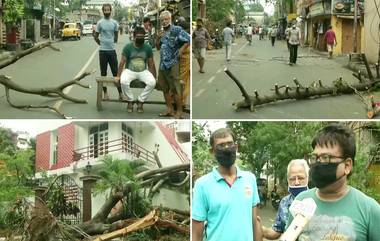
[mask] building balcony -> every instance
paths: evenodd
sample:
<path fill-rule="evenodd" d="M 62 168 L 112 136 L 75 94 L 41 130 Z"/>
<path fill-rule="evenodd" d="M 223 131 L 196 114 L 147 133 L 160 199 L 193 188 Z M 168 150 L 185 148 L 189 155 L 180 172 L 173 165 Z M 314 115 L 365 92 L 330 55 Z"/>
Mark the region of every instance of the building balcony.
<path fill-rule="evenodd" d="M 74 150 L 73 155 L 73 162 L 74 167 L 80 169 L 85 167 L 89 163 L 92 165 L 102 164 L 101 159 L 106 155 L 110 155 L 115 158 L 118 159 L 136 160 L 138 159 L 146 161 L 148 167 L 157 167 L 157 163 L 154 156 L 154 153 L 126 138 L 122 138 L 113 140 L 88 146 Z"/>

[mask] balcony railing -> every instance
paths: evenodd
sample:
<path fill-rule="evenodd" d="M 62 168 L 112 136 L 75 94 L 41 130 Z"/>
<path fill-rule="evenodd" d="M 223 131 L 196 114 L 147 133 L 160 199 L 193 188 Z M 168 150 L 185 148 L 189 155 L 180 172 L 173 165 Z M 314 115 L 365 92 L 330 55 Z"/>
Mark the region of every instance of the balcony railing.
<path fill-rule="evenodd" d="M 107 141 L 74 150 L 73 157 L 73 161 L 87 160 L 90 159 L 97 158 L 113 153 L 128 153 L 134 157 L 140 159 L 144 160 L 151 164 L 157 165 L 154 156 L 153 152 L 152 152 L 137 144 L 131 141 L 126 138 L 121 138 L 115 140 Z"/>

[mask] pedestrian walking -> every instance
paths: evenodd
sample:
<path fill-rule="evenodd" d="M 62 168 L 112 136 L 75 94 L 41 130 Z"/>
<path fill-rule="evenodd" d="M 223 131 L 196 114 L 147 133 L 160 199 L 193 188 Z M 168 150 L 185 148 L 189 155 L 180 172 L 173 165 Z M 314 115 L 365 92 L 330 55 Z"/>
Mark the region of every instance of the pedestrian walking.
<path fill-rule="evenodd" d="M 250 46 L 251 44 L 252 46 L 253 34 L 253 29 L 251 24 L 249 24 L 249 26 L 247 28 L 246 36 Z"/>
<path fill-rule="evenodd" d="M 333 53 L 333 49 L 334 45 L 336 46 L 337 44 L 335 32 L 332 30 L 332 26 L 330 25 L 328 30 L 325 34 L 326 44 L 327 42 L 327 48 L 329 53 L 329 57 L 327 58 L 332 58 Z"/>
<path fill-rule="evenodd" d="M 259 26 L 259 40 L 262 40 L 263 39 L 263 35 L 264 35 L 262 26 Z"/>
<path fill-rule="evenodd" d="M 290 24 L 288 24 L 287 28 L 285 30 L 285 37 L 287 45 L 288 51 L 290 52 L 289 37 L 290 32 L 291 28 Z"/>
<path fill-rule="evenodd" d="M 232 22 L 233 21 L 229 20 L 226 25 L 226 26 L 223 30 L 222 34 L 223 36 L 224 42 L 226 49 L 226 59 L 228 63 L 231 59 L 232 42 L 234 37 L 235 37 L 234 33 L 231 27 L 232 27 Z"/>
<path fill-rule="evenodd" d="M 102 9 L 104 16 L 97 24 L 94 36 L 94 38 L 97 44 L 100 45 L 99 53 L 99 57 L 101 76 L 107 76 L 107 66 L 110 65 L 111 70 L 114 77 L 118 76 L 117 75 L 118 69 L 118 64 L 117 55 L 115 49 L 115 44 L 118 40 L 118 26 L 117 22 L 110 17 L 112 9 L 111 4 L 103 4 Z M 120 85 L 117 85 L 117 89 L 119 94 L 119 99 L 122 100 L 123 96 L 122 91 Z M 104 99 L 110 99 L 107 91 L 107 87 L 103 87 Z"/>
<path fill-rule="evenodd" d="M 193 32 L 192 36 L 194 43 L 194 56 L 197 60 L 199 65 L 199 72 L 201 73 L 205 73 L 204 68 L 205 58 L 207 45 L 209 40 L 211 40 L 210 36 L 206 28 L 204 28 L 203 24 L 203 20 L 199 18 L 197 21 L 196 28 Z"/>
<path fill-rule="evenodd" d="M 271 39 L 271 42 L 273 48 L 274 46 L 277 34 L 277 27 L 274 25 L 270 30 L 269 35 Z"/>
<path fill-rule="evenodd" d="M 297 64 L 296 63 L 297 59 L 297 55 L 298 47 L 300 43 L 301 33 L 299 28 L 294 24 L 293 24 L 291 29 L 289 31 L 289 40 L 290 52 L 289 65 Z"/>
<path fill-rule="evenodd" d="M 163 11 L 160 15 L 160 19 L 163 29 L 160 33 L 156 42 L 157 50 L 160 50 L 160 63 L 158 81 L 162 89 L 167 107 L 167 111 L 158 115 L 161 117 L 174 117 L 178 119 L 182 118 L 183 105 L 182 100 L 184 82 L 180 78 L 180 58 L 190 43 L 190 35 L 181 27 L 172 25 L 172 19 L 170 11 Z M 176 102 L 176 112 L 174 112 L 173 103 L 173 94 Z"/>

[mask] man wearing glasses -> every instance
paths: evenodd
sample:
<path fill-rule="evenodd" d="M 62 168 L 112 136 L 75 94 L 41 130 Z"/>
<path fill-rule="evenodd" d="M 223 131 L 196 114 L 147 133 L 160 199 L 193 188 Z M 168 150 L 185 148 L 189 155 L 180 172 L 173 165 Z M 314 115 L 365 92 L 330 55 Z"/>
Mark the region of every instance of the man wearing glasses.
<path fill-rule="evenodd" d="M 285 229 L 290 212 L 289 213 L 289 208 L 294 199 L 302 192 L 307 190 L 308 188 L 309 167 L 305 159 L 296 159 L 291 161 L 290 161 L 287 167 L 287 171 L 288 189 L 289 195 L 288 195 L 281 199 L 275 222 L 272 226 L 272 228 L 262 227 L 263 237 L 270 240 L 274 240 L 278 239 L 285 230 Z"/>
<path fill-rule="evenodd" d="M 380 206 L 377 202 L 360 191 L 348 185 L 348 177 L 351 175 L 354 163 L 356 151 L 355 137 L 352 131 L 343 126 L 336 124 L 332 124 L 322 129 L 312 141 L 313 152 L 308 156 L 308 160 L 310 167 L 310 176 L 316 188 L 303 192 L 297 196 L 296 200 L 302 200 L 306 198 L 311 198 L 316 202 L 317 206 L 316 212 L 306 227 L 301 233 L 298 240 L 311 240 L 315 241 L 326 240 L 379 241 L 380 239 L 379 225 L 380 221 Z M 287 225 L 288 227 L 293 218 L 290 214 Z"/>
<path fill-rule="evenodd" d="M 262 241 L 261 233 L 261 229 L 257 221 L 257 212 L 256 207 L 259 202 L 258 190 L 255 176 L 249 172 L 240 170 L 235 164 L 237 148 L 234 142 L 233 134 L 230 129 L 225 128 L 221 128 L 212 133 L 210 140 L 211 152 L 215 157 L 219 165 L 213 169 L 210 173 L 198 179 L 195 183 L 193 194 L 192 207 L 192 241 L 200 241 L 204 240 L 211 241 Z"/>

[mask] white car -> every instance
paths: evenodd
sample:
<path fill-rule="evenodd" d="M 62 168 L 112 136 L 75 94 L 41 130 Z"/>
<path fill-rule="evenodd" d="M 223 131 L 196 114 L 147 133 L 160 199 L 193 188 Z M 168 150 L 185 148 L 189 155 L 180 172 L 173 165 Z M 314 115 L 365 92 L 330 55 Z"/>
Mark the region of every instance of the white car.
<path fill-rule="evenodd" d="M 82 34 L 84 35 L 88 35 L 88 34 L 92 35 L 93 31 L 93 29 L 92 24 L 85 24 L 84 23 L 83 28 Z"/>

